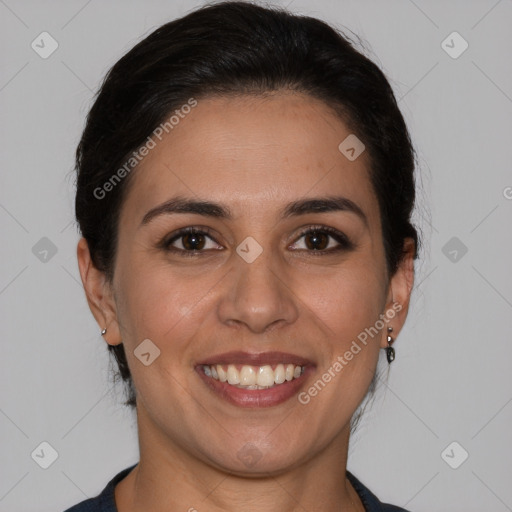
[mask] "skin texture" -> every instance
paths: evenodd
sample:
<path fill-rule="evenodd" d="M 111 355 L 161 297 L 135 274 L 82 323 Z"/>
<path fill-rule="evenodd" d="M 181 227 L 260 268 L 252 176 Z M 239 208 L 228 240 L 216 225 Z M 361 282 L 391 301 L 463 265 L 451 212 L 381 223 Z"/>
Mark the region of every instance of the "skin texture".
<path fill-rule="evenodd" d="M 112 287 L 92 264 L 85 239 L 81 239 L 76 252 L 88 303 L 101 329 L 106 326 L 105 342 L 114 345 L 123 341 L 136 389 L 141 463 L 116 487 L 116 501 L 120 512 L 177 510 L 220 511 L 365 510 L 345 476 L 350 419 L 365 395 L 375 371 L 380 349 L 387 347 L 385 327 L 305 406 L 294 397 L 278 406 L 247 409 L 231 405 L 210 391 L 193 368 L 200 360 L 232 349 L 258 353 L 272 350 L 288 352 L 311 359 L 317 368 L 303 389 L 312 385 L 350 346 L 357 336 L 397 303 L 402 307 L 390 322 L 395 338 L 405 322 L 413 280 L 413 246 L 408 239 L 404 247 L 407 254 L 394 277 L 387 275 L 378 204 L 369 177 L 367 151 L 351 163 L 337 148 L 351 132 L 325 103 L 300 93 L 281 92 L 270 95 L 199 99 L 197 106 L 141 161 L 121 212 L 117 255 Z M 225 204 L 233 211 L 233 221 L 186 213 L 163 215 L 140 227 L 142 218 L 148 210 L 178 194 Z M 348 197 L 365 212 L 367 223 L 351 211 L 312 213 L 280 221 L 279 213 L 288 202 L 311 197 L 325 197 L 333 194 Z M 202 255 L 183 257 L 158 247 L 159 240 L 186 226 L 209 227 L 213 238 L 205 235 Z M 314 225 L 329 226 L 344 233 L 356 247 L 320 256 L 307 246 L 300 229 Z M 162 351 L 152 365 L 144 366 L 132 352 L 147 337 Z M 264 250 L 250 265 L 236 253 L 236 247 L 250 235 Z M 262 456 L 250 469 L 236 455 L 249 441 Z M 328 250 L 340 244 L 330 237 L 319 248 Z M 172 246 L 185 252 L 185 240 L 179 237 Z"/>

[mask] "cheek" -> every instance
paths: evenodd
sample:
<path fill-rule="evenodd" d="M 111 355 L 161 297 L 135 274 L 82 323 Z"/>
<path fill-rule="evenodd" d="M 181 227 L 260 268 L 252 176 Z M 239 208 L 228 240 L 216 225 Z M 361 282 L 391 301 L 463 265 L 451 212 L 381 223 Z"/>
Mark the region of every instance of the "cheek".
<path fill-rule="evenodd" d="M 328 405 L 327 409 L 336 411 L 340 417 L 347 419 L 363 398 L 375 372 L 380 350 L 381 330 L 374 328 L 385 306 L 385 290 L 383 286 L 384 275 L 382 269 L 374 265 L 367 265 L 362 258 L 359 263 L 338 271 L 328 279 L 323 280 L 320 286 L 308 287 L 307 304 L 318 318 L 317 323 L 323 330 L 327 340 L 323 347 L 318 377 L 322 382 L 313 389 L 306 390 L 305 400 L 313 400 L 313 396 L 321 396 L 312 406 L 317 412 Z M 343 406 L 339 403 L 343 396 Z"/>
<path fill-rule="evenodd" d="M 202 309 L 201 297 L 205 294 L 204 281 L 198 280 L 185 280 L 168 267 L 154 265 L 148 260 L 145 265 L 136 266 L 132 262 L 129 267 L 130 272 L 124 274 L 121 286 L 122 304 L 118 311 L 122 337 L 128 363 L 139 399 L 149 408 L 155 397 L 173 396 L 173 410 L 175 414 L 184 415 L 184 405 L 179 397 L 190 378 L 188 350 L 201 322 L 196 320 Z M 165 417 L 165 413 L 157 407 L 152 413 L 154 417 Z M 149 353 L 148 365 L 144 364 L 143 353 Z"/>
<path fill-rule="evenodd" d="M 319 369 L 316 379 L 301 395 L 302 404 L 308 404 L 319 418 L 328 411 L 342 422 L 348 420 L 363 398 L 373 377 L 378 360 L 380 348 L 381 331 L 376 326 L 385 305 L 385 295 L 382 284 L 383 274 L 377 267 L 354 266 L 349 269 L 338 272 L 328 280 L 322 281 L 322 286 L 310 287 L 307 296 L 307 305 L 315 314 L 317 324 L 325 334 L 325 342 L 319 345 L 322 349 Z"/>
<path fill-rule="evenodd" d="M 165 349 L 172 344 L 173 356 L 168 358 L 171 366 L 176 366 L 182 363 L 180 357 L 186 344 L 201 326 L 199 319 L 206 312 L 208 304 L 208 292 L 218 280 L 212 272 L 203 275 L 197 272 L 181 272 L 166 262 L 154 262 L 148 257 L 143 260 L 136 258 L 119 264 L 119 287 L 123 302 L 118 310 L 118 316 L 122 324 L 124 343 L 133 350 L 145 339 L 150 339 L 160 348 L 163 357 L 169 351 Z"/>
<path fill-rule="evenodd" d="M 383 273 L 380 268 L 362 264 L 348 266 L 339 270 L 322 280 L 315 286 L 313 282 L 306 281 L 302 295 L 310 307 L 330 328 L 332 336 L 341 335 L 340 340 L 356 337 L 361 331 L 375 324 L 385 305 L 386 294 L 382 283 Z"/>

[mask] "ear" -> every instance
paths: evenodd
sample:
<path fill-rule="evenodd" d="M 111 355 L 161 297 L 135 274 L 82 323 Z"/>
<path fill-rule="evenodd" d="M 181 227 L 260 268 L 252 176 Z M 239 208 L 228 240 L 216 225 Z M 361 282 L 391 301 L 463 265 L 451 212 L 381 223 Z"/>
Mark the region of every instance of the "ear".
<path fill-rule="evenodd" d="M 103 328 L 107 328 L 107 332 L 104 336 L 105 341 L 110 345 L 117 345 L 122 342 L 119 327 L 117 320 L 117 311 L 112 288 L 106 277 L 105 273 L 97 269 L 93 264 L 86 239 L 82 237 L 79 241 L 77 247 L 77 258 L 81 277 L 89 307 L 100 327 L 100 332 Z"/>
<path fill-rule="evenodd" d="M 404 255 L 395 274 L 391 277 L 388 289 L 388 295 L 384 315 L 387 320 L 386 325 L 382 332 L 381 347 L 384 348 L 388 346 L 387 341 L 387 327 L 392 327 L 393 331 L 389 334 L 395 339 L 401 330 L 405 322 L 409 308 L 410 298 L 414 282 L 414 261 L 415 243 L 412 238 L 405 238 L 403 249 Z"/>

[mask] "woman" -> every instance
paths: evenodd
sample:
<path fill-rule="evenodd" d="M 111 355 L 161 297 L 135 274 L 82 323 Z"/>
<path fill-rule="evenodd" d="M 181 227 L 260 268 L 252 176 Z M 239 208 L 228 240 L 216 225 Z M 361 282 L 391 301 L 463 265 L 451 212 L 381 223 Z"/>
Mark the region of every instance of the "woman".
<path fill-rule="evenodd" d="M 385 353 L 390 364 L 395 356 L 392 344 L 406 321 L 419 239 L 410 220 L 414 202 L 414 153 L 402 115 L 384 74 L 343 36 L 319 20 L 242 2 L 226 2 L 204 7 L 159 28 L 128 52 L 109 72 L 91 110 L 77 152 L 76 216 L 82 233 L 76 252 L 89 306 L 129 388 L 128 406 L 136 407 L 141 461 L 115 476 L 99 496 L 72 507 L 67 512 L 104 511 L 214 511 L 249 510 L 396 511 L 404 509 L 383 503 L 346 468 L 349 438 L 360 404 L 374 391 L 378 356 Z"/>

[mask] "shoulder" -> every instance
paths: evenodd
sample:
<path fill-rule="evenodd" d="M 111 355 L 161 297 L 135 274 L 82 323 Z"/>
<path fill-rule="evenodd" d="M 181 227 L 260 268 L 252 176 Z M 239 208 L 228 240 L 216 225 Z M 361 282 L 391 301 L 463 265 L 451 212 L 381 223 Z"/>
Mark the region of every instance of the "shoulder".
<path fill-rule="evenodd" d="M 410 512 L 405 509 L 391 504 L 383 503 L 359 480 L 348 470 L 346 471 L 347 477 L 358 494 L 365 508 L 365 512 Z"/>
<path fill-rule="evenodd" d="M 118 473 L 112 478 L 101 492 L 100 494 L 95 497 L 85 500 L 65 510 L 64 512 L 118 512 L 115 504 L 114 491 L 116 484 L 124 478 L 137 465 L 135 464 Z"/>

